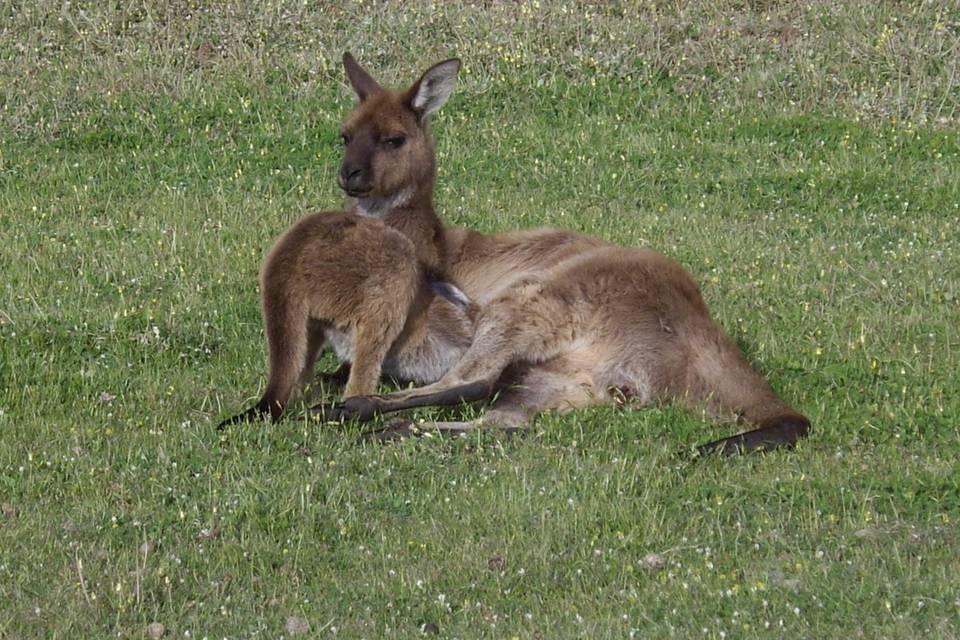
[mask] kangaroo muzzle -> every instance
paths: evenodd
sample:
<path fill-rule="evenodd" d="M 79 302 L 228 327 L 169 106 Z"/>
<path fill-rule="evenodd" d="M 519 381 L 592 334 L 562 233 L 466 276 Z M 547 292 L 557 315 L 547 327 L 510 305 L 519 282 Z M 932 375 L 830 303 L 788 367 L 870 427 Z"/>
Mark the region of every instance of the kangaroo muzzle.
<path fill-rule="evenodd" d="M 351 196 L 363 195 L 367 193 L 371 190 L 370 177 L 370 173 L 367 169 L 353 165 L 344 165 L 338 175 L 338 185 Z"/>

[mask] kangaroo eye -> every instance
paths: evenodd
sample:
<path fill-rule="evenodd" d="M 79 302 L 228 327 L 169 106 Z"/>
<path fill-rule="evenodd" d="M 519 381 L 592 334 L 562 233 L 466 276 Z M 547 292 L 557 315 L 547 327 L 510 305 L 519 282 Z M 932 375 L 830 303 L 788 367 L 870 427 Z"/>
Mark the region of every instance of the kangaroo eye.
<path fill-rule="evenodd" d="M 342 133 L 340 137 L 341 142 L 344 146 L 345 145 L 349 144 L 351 139 L 350 135 L 346 133 Z"/>
<path fill-rule="evenodd" d="M 397 149 L 401 147 L 406 141 L 406 137 L 402 136 L 394 136 L 385 140 L 384 143 L 385 146 L 391 149 Z"/>

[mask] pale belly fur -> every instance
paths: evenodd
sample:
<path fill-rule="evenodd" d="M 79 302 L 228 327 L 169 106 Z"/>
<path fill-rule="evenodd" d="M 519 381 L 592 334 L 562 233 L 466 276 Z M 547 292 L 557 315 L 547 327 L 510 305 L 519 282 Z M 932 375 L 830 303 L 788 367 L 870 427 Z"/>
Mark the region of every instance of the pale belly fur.
<path fill-rule="evenodd" d="M 419 384 L 429 384 L 437 381 L 457 362 L 464 352 L 466 345 L 454 345 L 429 333 L 424 342 L 413 348 L 409 347 L 399 358 L 393 353 L 389 353 L 383 364 L 383 375 L 389 376 Z M 327 342 L 341 362 L 352 362 L 355 350 L 353 331 L 349 329 L 328 327 L 323 331 Z"/>

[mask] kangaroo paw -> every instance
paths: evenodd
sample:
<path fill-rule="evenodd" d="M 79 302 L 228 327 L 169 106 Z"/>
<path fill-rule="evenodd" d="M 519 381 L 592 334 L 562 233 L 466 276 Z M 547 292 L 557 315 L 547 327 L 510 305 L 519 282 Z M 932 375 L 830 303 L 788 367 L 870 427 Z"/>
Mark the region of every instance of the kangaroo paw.
<path fill-rule="evenodd" d="M 377 403 L 369 396 L 353 396 L 340 402 L 331 404 L 323 403 L 311 407 L 309 411 L 312 415 L 319 416 L 326 421 L 343 421 L 349 419 L 354 419 L 362 422 L 369 421 L 377 414 Z"/>

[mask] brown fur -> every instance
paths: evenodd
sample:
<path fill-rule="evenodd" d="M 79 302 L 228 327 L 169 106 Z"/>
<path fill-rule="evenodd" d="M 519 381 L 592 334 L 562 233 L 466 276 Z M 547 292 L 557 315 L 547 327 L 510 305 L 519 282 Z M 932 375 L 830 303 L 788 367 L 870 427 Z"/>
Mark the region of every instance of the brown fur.
<path fill-rule="evenodd" d="M 459 432 L 484 424 L 513 429 L 524 425 L 534 414 L 547 409 L 565 410 L 627 398 L 639 405 L 663 399 L 675 399 L 723 419 L 742 418 L 757 429 L 705 445 L 700 450 L 729 452 L 789 446 L 809 431 L 809 421 L 777 397 L 765 380 L 752 369 L 734 343 L 711 318 L 695 282 L 677 262 L 651 251 L 617 247 L 591 237 L 567 231 L 539 230 L 490 235 L 444 227 L 431 206 L 434 160 L 424 117 L 449 97 L 459 63 L 451 60 L 432 67 L 409 90 L 396 92 L 383 89 L 346 53 L 344 65 L 361 102 L 343 125 L 346 145 L 340 182 L 351 197 L 353 210 L 378 217 L 414 241 L 418 258 L 448 274 L 481 309 L 472 345 L 452 369 L 437 382 L 420 389 L 379 396 L 351 398 L 335 408 L 319 408 L 335 415 L 361 416 L 429 404 L 446 404 L 485 398 L 495 390 L 501 391 L 486 416 L 468 423 L 435 423 L 434 429 Z M 397 149 L 385 142 L 403 135 L 404 144 Z"/>
<path fill-rule="evenodd" d="M 318 352 L 324 344 L 332 343 L 342 360 L 351 362 L 344 397 L 374 393 L 382 371 L 421 383 L 435 381 L 465 350 L 472 334 L 472 323 L 467 310 L 433 294 L 430 281 L 431 269 L 418 262 L 413 244 L 406 236 L 376 220 L 343 211 L 309 215 L 288 229 L 274 244 L 261 271 L 262 308 L 269 351 L 270 380 L 261 400 L 246 412 L 226 421 L 222 425 L 269 416 L 278 420 L 295 388 L 310 381 Z"/>

